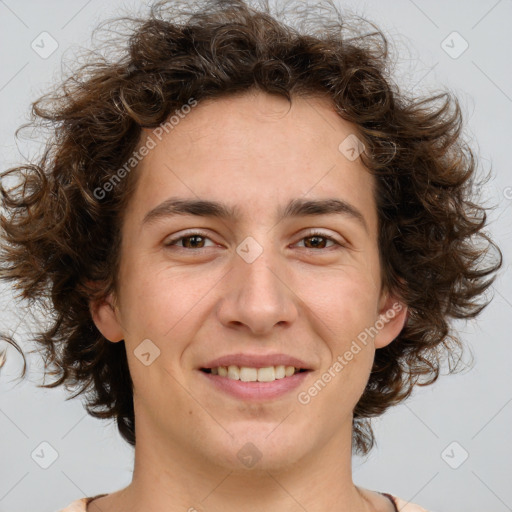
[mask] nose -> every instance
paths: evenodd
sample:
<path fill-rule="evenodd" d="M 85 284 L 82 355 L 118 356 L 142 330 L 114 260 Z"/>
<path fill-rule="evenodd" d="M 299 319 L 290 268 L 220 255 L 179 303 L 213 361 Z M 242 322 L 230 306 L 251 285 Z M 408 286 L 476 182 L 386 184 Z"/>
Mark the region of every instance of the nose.
<path fill-rule="evenodd" d="M 293 288 L 291 273 L 287 269 L 286 264 L 279 255 L 271 254 L 271 249 L 265 249 L 254 261 L 250 262 L 237 254 L 233 257 L 233 266 L 226 278 L 217 313 L 219 320 L 224 326 L 233 329 L 245 330 L 255 335 L 262 336 L 270 334 L 275 326 L 288 327 L 298 318 L 298 297 Z"/>

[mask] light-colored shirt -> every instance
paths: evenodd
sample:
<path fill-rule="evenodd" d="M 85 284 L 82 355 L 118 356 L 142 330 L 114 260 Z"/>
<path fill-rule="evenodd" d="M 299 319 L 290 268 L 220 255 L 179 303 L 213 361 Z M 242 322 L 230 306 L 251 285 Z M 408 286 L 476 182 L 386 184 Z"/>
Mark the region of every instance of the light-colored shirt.
<path fill-rule="evenodd" d="M 74 501 L 69 505 L 65 508 L 60 510 L 59 512 L 86 512 L 87 504 L 94 500 L 94 499 L 106 496 L 106 494 L 102 494 L 92 497 L 87 497 L 79 499 Z M 397 509 L 401 512 L 430 512 L 416 504 L 410 503 L 397 497 L 391 496 Z"/>

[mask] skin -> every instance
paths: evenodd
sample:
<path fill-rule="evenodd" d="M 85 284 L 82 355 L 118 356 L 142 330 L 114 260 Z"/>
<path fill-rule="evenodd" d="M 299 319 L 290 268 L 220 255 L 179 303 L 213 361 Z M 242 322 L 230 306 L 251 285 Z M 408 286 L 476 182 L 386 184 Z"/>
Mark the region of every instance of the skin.
<path fill-rule="evenodd" d="M 357 128 L 339 117 L 330 101 L 324 97 L 293 98 L 291 106 L 284 97 L 253 91 L 241 95 L 200 102 L 144 159 L 137 169 L 137 187 L 124 215 L 118 291 L 103 302 L 90 305 L 96 326 L 110 342 L 125 341 L 134 390 L 136 437 L 134 479 L 127 488 L 89 503 L 88 511 L 239 511 L 256 512 L 393 511 L 390 501 L 379 494 L 353 485 L 351 468 L 352 411 L 365 389 L 376 350 L 393 342 L 405 324 L 407 307 L 382 288 L 377 241 L 377 212 L 373 192 L 375 183 L 359 157 L 351 162 L 337 147 L 349 134 L 357 134 Z M 213 388 L 197 370 L 201 365 L 217 356 L 239 352 L 288 354 L 304 360 L 313 368 L 300 388 L 275 399 L 254 404 L 231 397 Z M 170 197 L 209 199 L 239 206 L 240 214 L 234 221 L 186 215 L 164 218 L 144 226 L 142 221 L 147 212 Z M 337 198 L 348 202 L 362 212 L 369 230 L 350 216 L 330 215 L 291 218 L 276 222 L 276 209 L 293 198 L 314 199 Z M 297 393 L 306 390 L 346 352 L 358 335 L 398 304 L 401 309 L 306 406 L 298 402 Z M 160 356 L 146 367 L 133 353 L 144 339 L 149 339 L 160 349 Z M 250 235 L 264 248 L 262 254 L 249 264 L 235 250 Z M 253 468 L 244 467 L 236 455 L 250 441 L 263 456 Z M 187 238 L 165 247 L 171 236 L 190 236 L 190 229 L 199 229 L 206 235 L 194 244 Z M 346 246 L 339 246 L 325 239 L 312 243 L 310 228 L 316 228 Z"/>

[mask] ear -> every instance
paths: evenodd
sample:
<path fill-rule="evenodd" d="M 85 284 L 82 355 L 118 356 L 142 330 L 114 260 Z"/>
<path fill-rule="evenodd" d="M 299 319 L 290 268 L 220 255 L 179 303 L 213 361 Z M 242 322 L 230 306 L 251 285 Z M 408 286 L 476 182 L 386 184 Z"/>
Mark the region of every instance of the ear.
<path fill-rule="evenodd" d="M 374 339 L 374 345 L 376 349 L 385 347 L 391 343 L 401 332 L 408 318 L 408 309 L 407 305 L 395 296 L 386 291 L 384 291 L 379 302 L 379 318 L 376 323 L 375 327 L 378 332 Z"/>
<path fill-rule="evenodd" d="M 100 301 L 95 301 L 90 303 L 90 310 L 92 318 L 97 328 L 105 338 L 112 342 L 117 342 L 124 339 L 124 335 L 119 321 L 117 317 L 117 313 L 112 295 L 111 293 L 107 298 Z"/>

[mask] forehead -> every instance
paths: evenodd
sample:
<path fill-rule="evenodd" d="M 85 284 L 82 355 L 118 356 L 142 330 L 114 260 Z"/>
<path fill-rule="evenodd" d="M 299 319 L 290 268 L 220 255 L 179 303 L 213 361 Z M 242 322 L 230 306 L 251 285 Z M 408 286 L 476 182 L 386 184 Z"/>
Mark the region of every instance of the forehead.
<path fill-rule="evenodd" d="M 245 216 L 279 214 L 294 198 L 313 199 L 341 198 L 363 212 L 369 226 L 375 227 L 374 183 L 372 177 L 359 158 L 347 158 L 346 141 L 355 136 L 361 139 L 356 126 L 342 119 L 337 113 L 331 100 L 324 97 L 292 97 L 291 104 L 284 97 L 260 92 L 252 92 L 200 102 L 169 131 L 157 138 L 151 130 L 146 130 L 143 137 L 151 137 L 157 144 L 137 167 L 138 183 L 133 203 L 133 213 L 142 218 L 152 208 L 171 197 L 178 197 L 210 200 L 234 206 L 241 219 Z"/>

